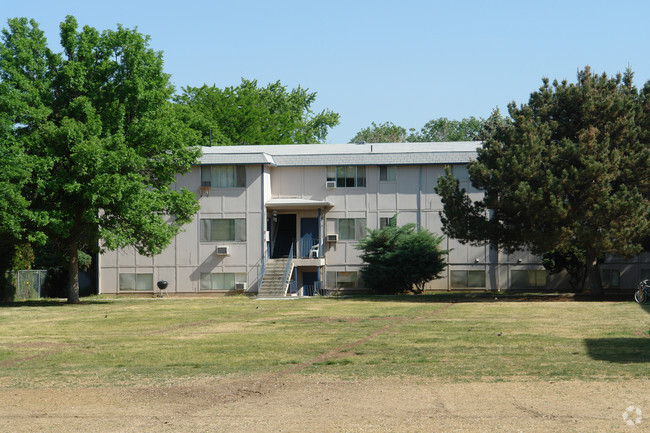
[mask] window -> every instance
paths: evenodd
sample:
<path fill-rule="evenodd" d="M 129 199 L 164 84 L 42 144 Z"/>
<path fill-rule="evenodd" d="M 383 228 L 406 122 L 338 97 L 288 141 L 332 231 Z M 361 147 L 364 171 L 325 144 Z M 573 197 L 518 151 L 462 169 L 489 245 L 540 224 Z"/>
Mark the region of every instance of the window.
<path fill-rule="evenodd" d="M 380 217 L 380 221 L 379 228 L 382 229 L 389 226 L 391 218 L 389 217 Z"/>
<path fill-rule="evenodd" d="M 201 187 L 223 188 L 246 187 L 246 173 L 245 166 L 233 165 L 221 165 L 217 166 L 201 166 Z"/>
<path fill-rule="evenodd" d="M 468 168 L 469 167 L 465 164 L 455 164 L 451 166 L 451 172 L 453 176 L 454 177 L 460 181 L 468 181 L 470 178 Z"/>
<path fill-rule="evenodd" d="M 486 282 L 485 271 L 481 270 L 455 270 L 451 272 L 451 288 L 486 288 Z"/>
<path fill-rule="evenodd" d="M 541 288 L 546 287 L 546 270 L 511 270 L 511 281 L 510 286 L 514 289 Z"/>
<path fill-rule="evenodd" d="M 327 168 L 327 181 L 335 181 L 337 187 L 365 187 L 366 183 L 365 166 L 331 166 Z"/>
<path fill-rule="evenodd" d="M 396 180 L 397 167 L 395 166 L 381 166 L 379 167 L 380 175 L 380 182 L 395 182 Z"/>
<path fill-rule="evenodd" d="M 327 288 L 331 289 L 340 288 L 352 288 L 359 287 L 359 282 L 358 273 L 355 271 L 344 272 L 340 272 L 328 271 L 326 274 L 327 280 L 326 284 Z"/>
<path fill-rule="evenodd" d="M 620 274 L 618 270 L 612 269 L 603 269 L 601 275 L 602 282 L 603 288 L 609 289 L 612 288 L 620 288 Z"/>
<path fill-rule="evenodd" d="M 234 241 L 241 242 L 246 241 L 246 220 L 242 218 L 240 219 L 201 219 L 200 226 L 200 238 L 201 242 L 230 241 Z"/>
<path fill-rule="evenodd" d="M 339 240 L 355 240 L 363 238 L 365 236 L 366 220 L 365 218 L 343 218 L 338 220 L 338 236 Z"/>
<path fill-rule="evenodd" d="M 236 286 L 236 283 L 246 283 L 246 273 L 201 273 L 201 280 L 200 291 L 206 291 L 213 290 L 228 291 L 235 290 Z"/>
<path fill-rule="evenodd" d="M 119 276 L 119 291 L 154 291 L 153 282 L 153 274 L 146 274 L 124 273 L 120 273 Z"/>

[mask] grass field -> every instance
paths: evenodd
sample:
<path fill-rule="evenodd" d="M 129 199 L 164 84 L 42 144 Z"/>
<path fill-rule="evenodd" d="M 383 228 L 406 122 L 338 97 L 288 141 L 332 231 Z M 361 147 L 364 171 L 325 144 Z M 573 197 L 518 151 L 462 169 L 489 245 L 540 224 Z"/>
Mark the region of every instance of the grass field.
<path fill-rule="evenodd" d="M 409 377 L 434 378 L 449 382 L 493 382 L 515 380 L 621 380 L 647 378 L 650 361 L 650 314 L 631 302 L 438 302 L 436 297 L 327 299 L 304 299 L 288 301 L 260 301 L 243 297 L 187 299 L 134 299 L 92 298 L 77 306 L 55 301 L 32 301 L 0 307 L 0 388 L 120 385 L 137 383 L 164 384 L 180 378 L 296 373 L 304 375 L 324 374 L 344 380 L 380 377 Z"/>

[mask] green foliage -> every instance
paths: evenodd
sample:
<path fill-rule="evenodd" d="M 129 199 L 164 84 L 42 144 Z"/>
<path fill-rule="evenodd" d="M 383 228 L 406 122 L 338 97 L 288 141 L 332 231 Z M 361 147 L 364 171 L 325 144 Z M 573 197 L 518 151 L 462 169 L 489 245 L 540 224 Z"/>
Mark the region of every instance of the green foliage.
<path fill-rule="evenodd" d="M 392 143 L 415 142 L 435 142 L 468 141 L 486 140 L 498 127 L 505 126 L 509 121 L 503 117 L 497 107 L 487 119 L 478 119 L 473 116 L 459 121 L 445 118 L 432 119 L 418 133 L 413 128 L 408 136 L 406 129 L 391 122 L 380 124 L 372 122 L 371 126 L 360 130 L 349 142 L 354 143 L 364 142 L 369 143 Z"/>
<path fill-rule="evenodd" d="M 185 87 L 182 94 L 176 98 L 178 103 L 191 108 L 194 113 L 195 124 L 202 133 L 204 140 L 212 129 L 212 143 L 220 145 L 271 144 L 304 144 L 324 141 L 330 128 L 339 124 L 339 115 L 329 110 L 314 114 L 309 107 L 315 102 L 316 94 L 300 87 L 290 91 L 278 81 L 274 83 L 270 83 L 265 87 L 258 87 L 256 80 L 242 79 L 241 85 L 221 89 L 214 86 Z"/>
<path fill-rule="evenodd" d="M 350 141 L 350 143 L 359 143 L 363 142 L 368 143 L 401 143 L 406 142 L 406 129 L 391 122 L 387 122 L 378 125 L 374 122 L 372 122 L 371 126 L 360 130 Z"/>
<path fill-rule="evenodd" d="M 587 68 L 579 72 L 577 83 L 543 81 L 543 86 L 532 94 L 528 103 L 519 107 L 513 103 L 508 107 L 512 121 L 498 126 L 479 151 L 477 160 L 469 167 L 472 186 L 486 192 L 483 199 L 473 202 L 449 172 L 439 180 L 437 190 L 444 203 L 443 228 L 448 236 L 476 244 L 488 242 L 508 252 L 527 247 L 536 255 L 547 255 L 547 263 L 551 270 L 568 269 L 581 287 L 587 286 L 594 291 L 600 290 L 600 281 L 596 266 L 598 259 L 612 253 L 628 257 L 641 252 L 644 239 L 650 234 L 650 206 L 648 201 L 650 180 L 650 82 L 640 93 L 632 84 L 632 72 L 612 77 L 594 74 Z"/>
<path fill-rule="evenodd" d="M 414 224 L 408 224 L 398 228 L 395 215 L 390 221 L 389 225 L 382 229 L 368 230 L 368 235 L 360 240 L 357 249 L 363 251 L 361 256 L 366 265 L 361 271 L 364 282 L 377 293 L 388 294 L 411 292 L 422 293 L 427 282 L 437 278 L 446 266 L 444 258 L 448 251 L 438 249 L 444 237 L 435 235 L 423 229 L 417 231 Z"/>
<path fill-rule="evenodd" d="M 193 194 L 186 190 L 176 191 L 170 187 L 178 173 L 186 173 L 199 156 L 200 135 L 186 124 L 179 110 L 169 101 L 174 90 L 162 68 L 162 54 L 149 48 L 149 38 L 135 31 L 118 26 L 117 30 L 98 31 L 88 25 L 79 30 L 75 18 L 69 15 L 60 27 L 62 53 L 52 53 L 36 22 L 23 19 L 10 19 L 0 42 L 0 117 L 3 121 L 3 130 L 15 145 L 17 155 L 24 155 L 33 176 L 24 178 L 20 189 L 28 214 L 30 233 L 37 236 L 41 230 L 58 249 L 69 253 L 70 275 L 76 277 L 78 270 L 78 250 L 96 252 L 101 238 L 103 248 L 112 249 L 133 245 L 142 254 L 158 254 L 199 208 Z M 71 278 L 69 301 L 78 302 L 76 278 Z"/>
<path fill-rule="evenodd" d="M 412 142 L 436 142 L 459 141 L 475 141 L 481 139 L 483 121 L 472 116 L 461 120 L 451 120 L 444 117 L 432 120 L 426 123 L 420 131 L 412 133 L 408 136 L 407 141 Z"/>

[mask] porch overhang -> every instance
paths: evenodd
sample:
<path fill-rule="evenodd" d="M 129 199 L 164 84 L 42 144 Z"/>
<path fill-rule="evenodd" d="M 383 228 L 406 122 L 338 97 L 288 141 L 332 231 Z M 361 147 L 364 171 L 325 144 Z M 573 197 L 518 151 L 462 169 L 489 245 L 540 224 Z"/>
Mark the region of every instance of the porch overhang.
<path fill-rule="evenodd" d="M 291 198 L 283 199 L 271 199 L 267 201 L 265 205 L 267 209 L 273 210 L 276 209 L 307 209 L 330 208 L 334 206 L 334 204 L 328 201 L 324 201 L 305 199 Z"/>

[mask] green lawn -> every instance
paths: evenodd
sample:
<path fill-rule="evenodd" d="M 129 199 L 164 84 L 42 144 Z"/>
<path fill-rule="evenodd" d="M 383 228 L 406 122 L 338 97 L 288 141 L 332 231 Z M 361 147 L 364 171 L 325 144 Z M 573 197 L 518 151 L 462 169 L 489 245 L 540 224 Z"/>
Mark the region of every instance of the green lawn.
<path fill-rule="evenodd" d="M 436 297 L 332 299 L 304 299 L 288 301 L 260 301 L 243 297 L 189 299 L 128 299 L 94 298 L 76 306 L 52 301 L 33 301 L 0 307 L 0 387 L 129 384 L 136 382 L 165 383 L 179 377 L 259 374 L 285 372 L 330 374 L 342 378 L 362 378 L 372 376 L 408 376 L 431 377 L 452 381 L 603 379 L 646 378 L 650 364 L 650 314 L 633 302 L 436 302 Z"/>

